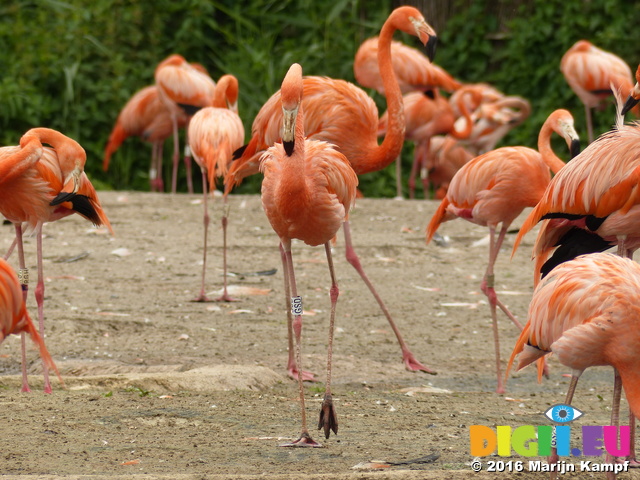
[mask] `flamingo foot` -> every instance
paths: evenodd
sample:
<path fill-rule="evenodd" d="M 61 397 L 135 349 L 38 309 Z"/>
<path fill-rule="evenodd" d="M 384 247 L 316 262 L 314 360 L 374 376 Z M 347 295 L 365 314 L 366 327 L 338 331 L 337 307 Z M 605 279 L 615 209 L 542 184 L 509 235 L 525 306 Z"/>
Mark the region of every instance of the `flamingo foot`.
<path fill-rule="evenodd" d="M 32 391 L 28 385 L 29 384 L 23 384 L 22 388 L 21 388 L 20 392 L 29 393 Z"/>
<path fill-rule="evenodd" d="M 212 302 L 215 301 L 211 299 L 203 293 L 202 293 L 197 297 L 192 299 L 191 302 L 199 302 L 204 303 L 208 302 Z"/>
<path fill-rule="evenodd" d="M 323 400 L 321 407 L 318 426 L 318 430 L 324 429 L 325 438 L 328 439 L 332 430 L 337 436 L 338 428 L 338 422 L 335 407 L 332 401 L 332 396 L 330 393 L 326 393 Z"/>
<path fill-rule="evenodd" d="M 634 455 L 626 458 L 627 459 L 625 460 L 629 462 L 629 468 L 640 468 L 640 461 L 638 461 L 635 457 L 635 455 Z M 624 459 L 617 459 L 617 463 L 624 463 L 625 461 Z"/>
<path fill-rule="evenodd" d="M 236 302 L 241 300 L 232 297 L 228 295 L 229 294 L 225 292 L 219 297 L 214 300 L 217 302 Z"/>
<path fill-rule="evenodd" d="M 302 381 L 314 382 L 314 383 L 319 381 L 316 378 L 314 373 L 309 371 L 302 371 Z M 296 380 L 298 379 L 298 371 L 296 367 L 291 365 L 288 369 L 288 376 Z"/>
<path fill-rule="evenodd" d="M 436 375 L 437 373 L 436 371 L 431 369 L 427 367 L 417 360 L 413 354 L 409 351 L 405 351 L 403 354 L 403 362 L 407 370 L 412 371 L 421 371 L 432 375 Z"/>
<path fill-rule="evenodd" d="M 294 447 L 315 448 L 321 448 L 323 445 L 313 440 L 308 432 L 303 432 L 300 437 L 296 441 L 279 445 L 281 447 Z"/>
<path fill-rule="evenodd" d="M 49 385 L 48 385 L 44 387 L 44 393 L 47 394 L 52 394 L 52 387 Z"/>

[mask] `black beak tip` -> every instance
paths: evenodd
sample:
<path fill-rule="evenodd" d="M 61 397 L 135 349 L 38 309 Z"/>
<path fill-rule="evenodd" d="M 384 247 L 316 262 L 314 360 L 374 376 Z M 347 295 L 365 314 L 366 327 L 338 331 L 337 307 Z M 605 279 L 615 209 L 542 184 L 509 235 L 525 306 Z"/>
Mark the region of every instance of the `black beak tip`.
<path fill-rule="evenodd" d="M 430 61 L 433 62 L 433 60 L 435 56 L 437 43 L 438 43 L 438 37 L 436 36 L 430 36 L 425 46 L 426 54 Z"/>
<path fill-rule="evenodd" d="M 285 151 L 288 156 L 290 156 L 293 154 L 295 143 L 294 141 L 283 141 L 283 146 Z"/>
<path fill-rule="evenodd" d="M 570 150 L 570 154 L 572 159 L 576 157 L 580 153 L 581 149 L 580 146 L 580 142 L 578 139 L 574 139 L 571 143 Z"/>
<path fill-rule="evenodd" d="M 621 111 L 621 115 L 623 115 L 623 116 L 637 104 L 640 100 L 640 99 L 636 99 L 632 96 L 630 95 L 627 99 Z"/>

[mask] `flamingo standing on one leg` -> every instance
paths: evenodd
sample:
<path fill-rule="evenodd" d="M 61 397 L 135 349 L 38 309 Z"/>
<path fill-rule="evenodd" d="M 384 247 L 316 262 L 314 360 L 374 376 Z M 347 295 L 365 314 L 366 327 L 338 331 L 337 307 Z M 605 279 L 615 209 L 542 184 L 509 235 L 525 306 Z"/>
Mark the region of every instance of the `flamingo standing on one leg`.
<path fill-rule="evenodd" d="M 142 139 L 152 144 L 152 154 L 150 170 L 150 185 L 151 191 L 163 192 L 162 165 L 162 147 L 165 139 L 171 136 L 173 131 L 173 126 L 171 114 L 167 107 L 160 99 L 157 85 L 153 85 L 144 88 L 134 94 L 121 110 L 110 135 L 104 153 L 103 170 L 107 172 L 112 155 L 120 146 L 127 137 L 138 136 Z M 187 119 L 183 112 L 177 111 L 177 128 L 184 128 Z"/>
<path fill-rule="evenodd" d="M 631 69 L 622 59 L 595 46 L 587 40 L 579 40 L 562 56 L 560 68 L 568 84 L 584 104 L 588 133 L 589 143 L 593 142 L 594 138 L 591 109 L 601 106 L 604 100 L 612 94 L 612 88 L 621 89 L 624 97 L 629 94 L 633 86 Z"/>
<path fill-rule="evenodd" d="M 202 171 L 204 216 L 204 237 L 202 278 L 200 294 L 194 301 L 210 301 L 205 292 L 205 279 L 207 252 L 207 236 L 209 220 L 207 184 L 211 185 L 211 191 L 215 190 L 216 178 L 226 174 L 234 151 L 241 147 L 244 141 L 244 126 L 239 116 L 233 108 L 237 109 L 238 87 L 238 80 L 232 74 L 221 77 L 216 86 L 212 106 L 204 108 L 195 114 L 189 123 L 189 143 L 195 159 Z M 225 208 L 222 218 L 223 240 L 223 259 L 224 281 L 223 294 L 216 301 L 233 301 L 227 291 L 226 231 L 227 225 L 226 200 L 225 196 Z"/>
<path fill-rule="evenodd" d="M 15 225 L 17 241 L 21 274 L 24 279 L 24 295 L 26 296 L 28 274 L 26 270 L 22 241 L 22 227 L 25 223 L 36 232 L 38 281 L 35 291 L 38 313 L 40 335 L 44 338 L 44 286 L 42 246 L 42 227 L 44 223 L 57 220 L 76 212 L 97 225 L 105 225 L 113 233 L 108 219 L 102 208 L 94 188 L 83 171 L 86 160 L 85 151 L 78 143 L 55 130 L 44 128 L 34 128 L 25 133 L 21 139 L 20 146 L 0 148 L 0 213 Z M 22 391 L 29 391 L 26 376 L 25 342 L 23 340 L 23 384 Z M 46 363 L 44 369 L 45 384 L 44 388 L 46 393 L 52 393 Z M 42 143 L 48 144 L 54 148 L 43 147 Z"/>
<path fill-rule="evenodd" d="M 640 266 L 631 260 L 608 253 L 593 253 L 565 262 L 553 269 L 537 286 L 530 304 L 527 322 L 516 343 L 507 368 L 506 377 L 517 354 L 519 359 L 518 370 L 553 351 L 562 364 L 572 369 L 572 376 L 565 403 L 571 403 L 578 379 L 587 367 L 599 365 L 612 365 L 616 371 L 611 418 L 611 425 L 619 425 L 620 382 L 624 389 L 632 415 L 640 416 L 640 352 L 637 347 L 640 341 Z M 549 463 L 558 462 L 558 455 L 554 448 Z M 615 474 L 607 474 L 607 478 L 615 478 Z M 609 455 L 605 463 L 612 463 Z"/>
<path fill-rule="evenodd" d="M 346 156 L 357 175 L 381 170 L 396 159 L 402 148 L 404 140 L 404 116 L 401 91 L 393 71 L 391 52 L 391 40 L 395 31 L 400 30 L 418 37 L 427 48 L 428 55 L 433 56 L 437 36 L 417 9 L 405 6 L 395 9 L 385 22 L 381 30 L 378 47 L 378 63 L 383 80 L 390 120 L 387 132 L 381 145 L 377 143 L 378 111 L 374 102 L 363 90 L 348 82 L 324 77 L 303 77 L 304 94 L 302 102 L 305 112 L 305 131 L 311 139 L 326 141 L 335 145 L 338 150 Z M 225 181 L 226 194 L 245 177 L 258 172 L 258 162 L 262 151 L 272 145 L 281 138 L 282 114 L 280 92 L 276 92 L 261 109 L 253 123 L 251 140 L 240 153 L 240 158 L 233 162 Z M 389 311 L 364 271 L 352 244 L 349 220 L 345 221 L 344 228 L 347 261 L 355 268 L 374 296 L 395 334 L 402 349 L 403 361 L 408 370 L 435 373 L 417 360 L 406 344 Z M 290 335 L 288 370 L 290 375 L 297 377 L 293 355 L 292 340 Z M 312 375 L 305 378 L 313 379 Z"/>
<path fill-rule="evenodd" d="M 563 168 L 564 164 L 552 151 L 550 143 L 551 133 L 554 131 L 563 137 L 573 152 L 578 142 L 578 137 L 573 126 L 573 118 L 567 110 L 556 110 L 547 118 L 540 131 L 538 142 L 538 151 L 525 147 L 502 147 L 477 157 L 466 164 L 456 173 L 449 186 L 447 194 L 428 225 L 426 234 L 428 243 L 442 222 L 460 217 L 477 224 L 489 227 L 490 237 L 489 262 L 481 286 L 482 291 L 488 298 L 491 311 L 496 357 L 497 383 L 496 393 L 504 393 L 501 371 L 496 305 L 519 327 L 523 328 L 507 308 L 497 298 L 494 287 L 494 264 L 509 226 L 525 207 L 535 206 L 543 194 L 550 180 L 549 168 L 555 173 Z M 495 235 L 498 224 L 503 225 L 496 240 Z"/>
<path fill-rule="evenodd" d="M 297 238 L 312 246 L 324 244 L 332 282 L 330 290 L 331 304 L 326 389 L 320 415 L 319 428 L 323 428 L 327 439 L 332 429 L 337 434 L 338 425 L 331 395 L 331 367 L 333 336 L 336 306 L 339 292 L 332 260 L 330 242 L 346 219 L 355 200 L 357 177 L 346 158 L 331 145 L 322 141 L 305 140 L 302 97 L 303 93 L 302 70 L 299 64 L 292 64 L 282 84 L 281 97 L 283 116 L 282 144 L 276 144 L 265 152 L 260 161 L 260 168 L 264 175 L 262 186 L 262 201 L 265 212 L 273 228 L 279 237 L 283 252 L 283 267 L 290 286 L 293 326 L 296 342 L 296 361 L 302 416 L 302 431 L 299 440 L 283 446 L 322 446 L 311 438 L 307 429 L 301 361 L 302 298 L 298 296 L 291 251 L 291 240 Z"/>
<path fill-rule="evenodd" d="M 181 55 L 173 54 L 159 64 L 155 71 L 155 80 L 160 92 L 161 99 L 170 111 L 173 125 L 174 146 L 172 180 L 172 193 L 176 193 L 177 185 L 177 173 L 179 158 L 178 122 L 181 115 L 187 114 L 187 126 L 189 117 L 199 109 L 210 105 L 215 89 L 215 83 L 202 67 L 196 64 L 190 64 Z M 189 193 L 193 193 L 190 153 L 186 151 L 184 161 L 187 172 L 187 184 Z"/>
<path fill-rule="evenodd" d="M 17 274 L 4 259 L 0 258 L 0 344 L 11 334 L 27 333 L 38 347 L 43 361 L 46 366 L 54 371 L 63 385 L 64 383 L 53 360 L 46 347 L 44 341 L 36 329 L 27 311 L 23 293 Z"/>

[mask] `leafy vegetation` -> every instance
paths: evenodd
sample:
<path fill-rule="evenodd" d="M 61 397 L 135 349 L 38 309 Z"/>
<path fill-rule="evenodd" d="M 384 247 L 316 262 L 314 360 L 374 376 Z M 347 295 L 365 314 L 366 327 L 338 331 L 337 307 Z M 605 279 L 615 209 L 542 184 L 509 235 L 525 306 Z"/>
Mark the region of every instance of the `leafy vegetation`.
<path fill-rule="evenodd" d="M 137 139 L 129 139 L 114 156 L 109 173 L 101 172 L 102 151 L 120 109 L 135 91 L 153 82 L 154 67 L 171 53 L 182 53 L 189 61 L 202 63 L 215 79 L 228 72 L 237 76 L 240 83 L 239 109 L 248 133 L 257 110 L 276 89 L 291 62 L 301 62 L 306 74 L 329 76 L 353 81 L 352 65 L 356 49 L 364 39 L 376 34 L 396 2 L 377 0 L 282 0 L 278 2 L 267 0 L 156 0 L 148 3 L 135 0 L 16 0 L 0 8 L 0 117 L 2 145 L 15 145 L 26 130 L 37 125 L 55 128 L 78 140 L 88 152 L 87 173 L 98 188 L 147 189 L 150 147 Z M 516 15 L 507 22 L 488 12 L 493 0 L 468 2 L 454 0 L 458 7 L 439 34 L 441 41 L 435 61 L 464 82 L 489 82 L 506 93 L 529 98 L 534 109 L 531 119 L 508 136 L 504 143 L 535 146 L 539 126 L 553 109 L 563 106 L 574 112 L 579 132 L 584 132 L 584 109 L 559 72 L 560 57 L 575 41 L 584 38 L 624 58 L 634 69 L 639 60 L 628 34 L 640 18 L 640 4 L 618 0 L 515 2 Z M 392 166 L 384 172 L 361 177 L 361 190 L 368 196 L 394 196 L 394 171 Z M 595 132 L 607 130 L 613 119 L 613 109 L 595 113 Z M 239 191 L 257 192 L 260 178 L 246 180 Z M 169 174 L 170 140 L 165 147 L 165 179 Z M 371 91 L 381 109 L 385 109 L 382 97 Z M 405 147 L 404 154 L 408 163 L 412 147 Z M 415 39 L 397 36 L 415 47 Z"/>

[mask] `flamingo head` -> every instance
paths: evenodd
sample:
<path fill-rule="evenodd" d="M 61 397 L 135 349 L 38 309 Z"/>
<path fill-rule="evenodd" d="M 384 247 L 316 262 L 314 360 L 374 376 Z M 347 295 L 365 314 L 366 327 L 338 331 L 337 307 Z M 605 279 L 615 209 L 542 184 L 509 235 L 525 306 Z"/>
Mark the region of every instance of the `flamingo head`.
<path fill-rule="evenodd" d="M 640 100 L 640 65 L 639 65 L 635 75 L 637 81 L 625 103 L 621 111 L 621 115 L 623 116 L 637 104 Z"/>
<path fill-rule="evenodd" d="M 426 54 L 431 62 L 434 58 L 438 39 L 435 31 L 425 20 L 420 11 L 413 7 L 408 6 L 404 6 L 395 9 L 390 16 L 394 23 L 396 28 L 407 33 L 418 37 L 421 42 L 425 46 Z"/>
<path fill-rule="evenodd" d="M 285 151 L 289 157 L 293 154 L 295 143 L 296 120 L 299 112 L 303 91 L 302 68 L 298 63 L 293 63 L 286 75 L 281 88 L 281 98 L 283 114 L 283 119 L 282 140 Z"/>

